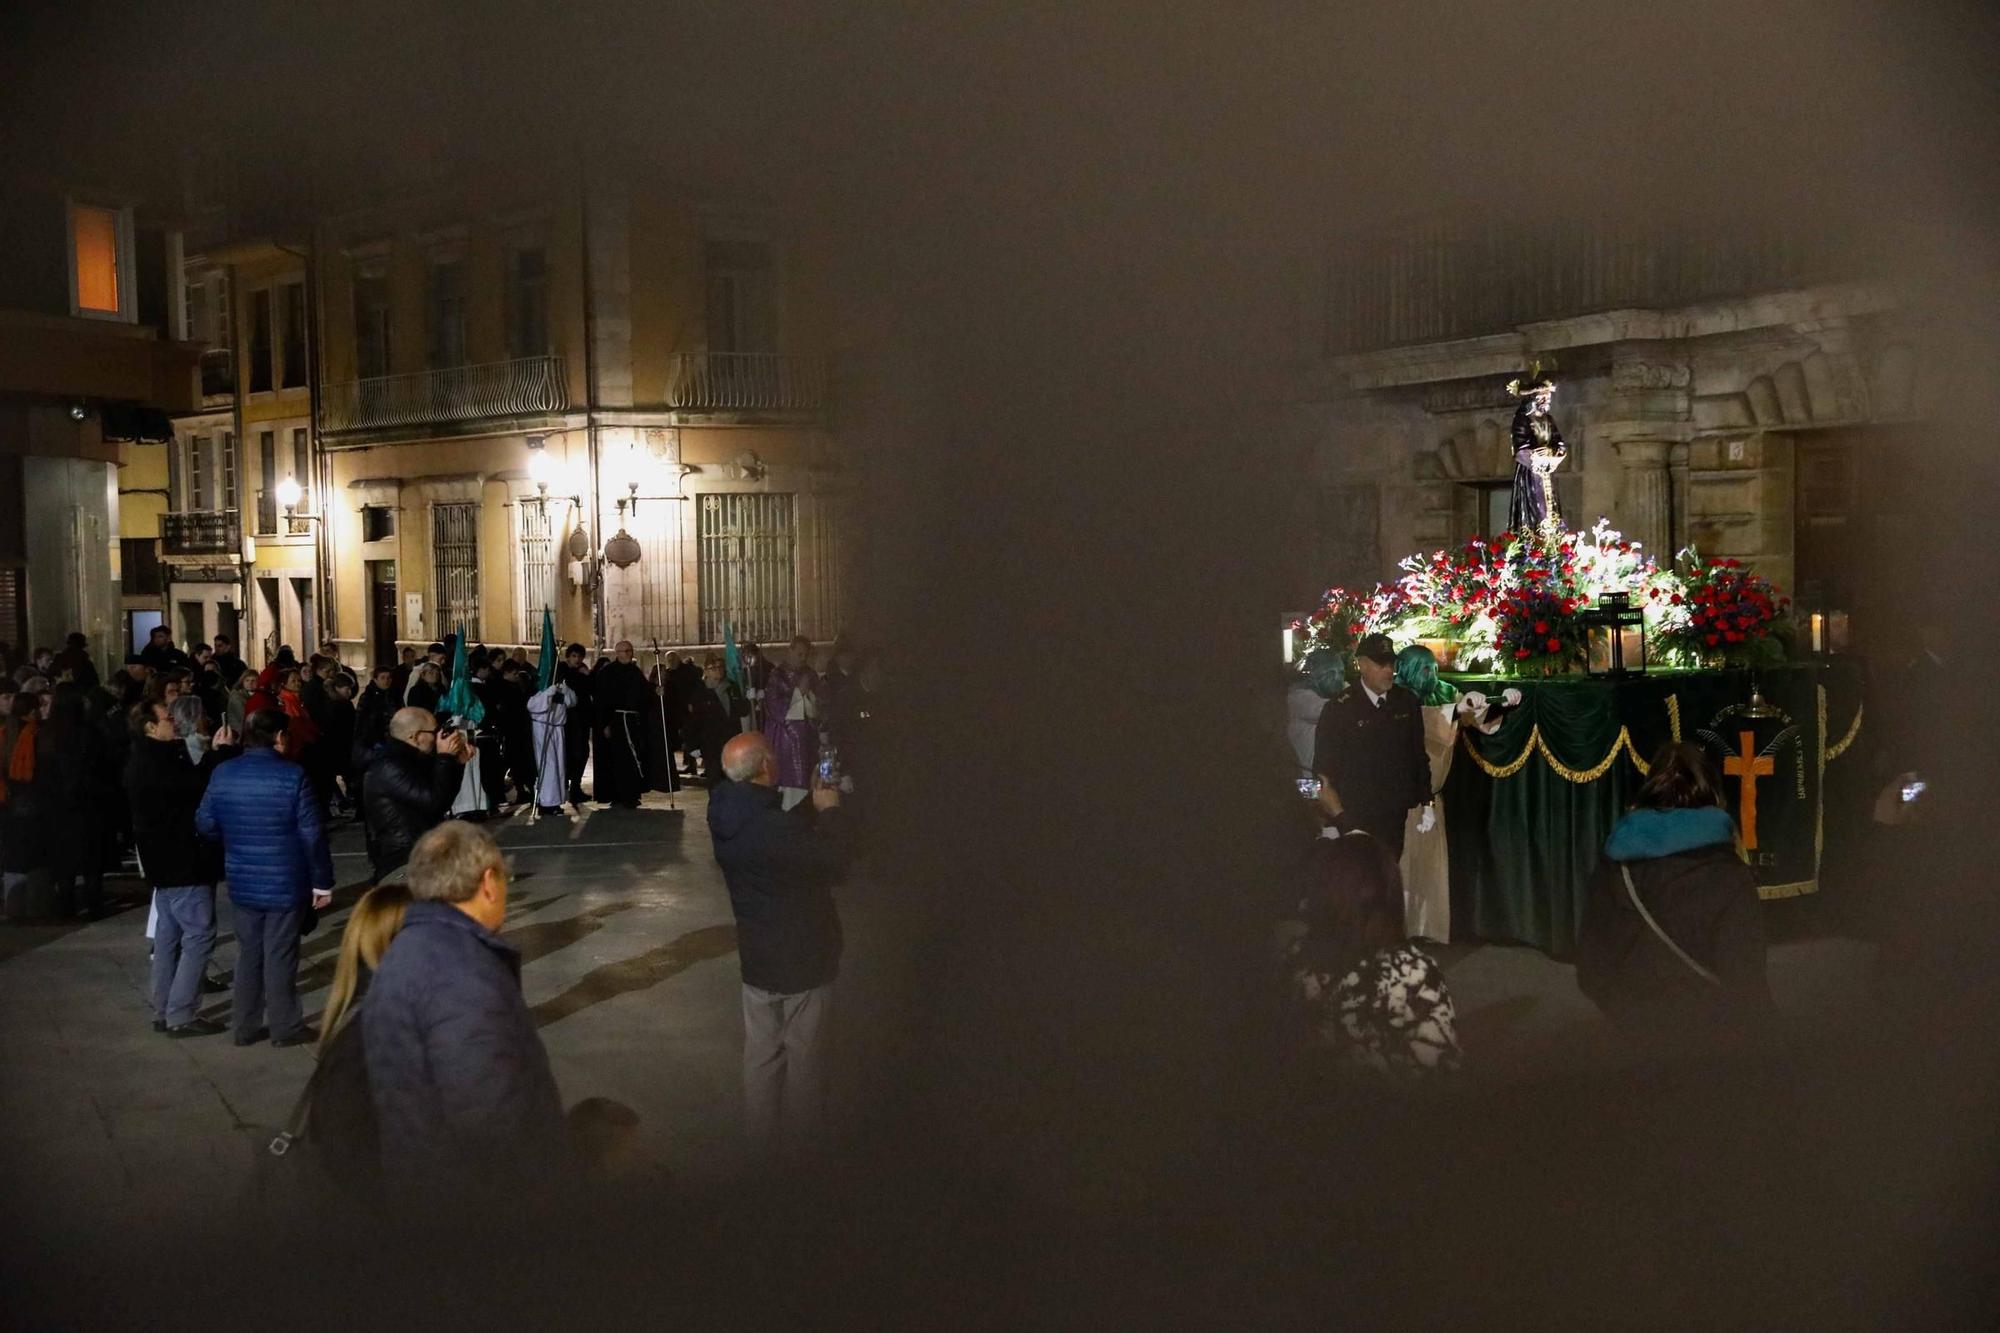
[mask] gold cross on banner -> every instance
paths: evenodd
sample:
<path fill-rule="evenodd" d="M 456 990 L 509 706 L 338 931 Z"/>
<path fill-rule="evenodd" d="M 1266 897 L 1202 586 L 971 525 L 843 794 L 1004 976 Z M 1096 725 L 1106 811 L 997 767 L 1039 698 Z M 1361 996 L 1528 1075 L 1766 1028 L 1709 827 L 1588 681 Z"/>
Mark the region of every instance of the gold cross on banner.
<path fill-rule="evenodd" d="M 1754 850 L 1758 847 L 1757 810 L 1757 777 L 1775 774 L 1775 758 L 1756 755 L 1754 733 L 1745 729 L 1739 733 L 1740 754 L 1726 756 L 1723 766 L 1725 774 L 1740 777 L 1740 820 L 1745 850 Z"/>

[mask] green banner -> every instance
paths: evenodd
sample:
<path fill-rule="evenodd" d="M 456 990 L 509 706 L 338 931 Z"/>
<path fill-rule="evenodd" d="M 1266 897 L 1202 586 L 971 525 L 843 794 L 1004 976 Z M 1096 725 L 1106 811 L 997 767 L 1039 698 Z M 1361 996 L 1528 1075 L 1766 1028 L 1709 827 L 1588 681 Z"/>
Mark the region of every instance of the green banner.
<path fill-rule="evenodd" d="M 1824 851 L 1828 769 L 1854 742 L 1860 721 L 1862 674 L 1858 663 L 1841 661 L 1760 671 L 1755 678 L 1765 706 L 1752 709 L 1752 674 L 1746 671 L 1664 672 L 1615 681 L 1573 676 L 1526 682 L 1453 675 L 1455 685 L 1495 696 L 1509 686 L 1522 690 L 1523 703 L 1492 736 L 1465 731 L 1444 791 L 1455 922 L 1463 936 L 1521 941 L 1565 957 L 1574 947 L 1588 880 L 1612 826 L 1629 806 L 1656 749 L 1671 738 L 1702 744 L 1721 779 L 1750 864 L 1767 899 L 1816 892 Z"/>

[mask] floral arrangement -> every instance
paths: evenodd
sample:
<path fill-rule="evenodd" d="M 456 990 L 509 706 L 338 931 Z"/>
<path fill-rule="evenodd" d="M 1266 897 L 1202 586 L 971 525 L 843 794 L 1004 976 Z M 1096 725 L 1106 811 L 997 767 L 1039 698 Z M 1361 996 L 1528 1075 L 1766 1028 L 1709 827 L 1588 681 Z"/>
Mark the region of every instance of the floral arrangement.
<path fill-rule="evenodd" d="M 1789 621 L 1781 618 L 1790 604 L 1771 584 L 1730 559 L 1704 561 L 1690 547 L 1667 569 L 1601 519 L 1591 529 L 1562 533 L 1551 541 L 1514 533 L 1403 559 L 1401 578 L 1363 593 L 1332 587 L 1318 609 L 1292 626 L 1310 648 L 1333 648 L 1346 654 L 1363 634 L 1382 631 L 1401 641 L 1424 639 L 1456 644 L 1460 668 L 1489 669 L 1503 675 L 1548 675 L 1572 670 L 1582 662 L 1587 647 L 1581 615 L 1608 592 L 1625 592 L 1644 610 L 1652 659 L 1662 665 L 1692 667 L 1720 660 L 1745 665 L 1782 658 Z"/>
<path fill-rule="evenodd" d="M 1654 651 L 1674 664 L 1691 666 L 1718 660 L 1741 665 L 1769 664 L 1784 659 L 1789 622 L 1781 618 L 1791 604 L 1770 581 L 1745 569 L 1739 560 L 1728 558 L 1703 560 L 1691 547 L 1676 561 L 1674 584 L 1656 604 L 1659 617 L 1648 625 Z"/>

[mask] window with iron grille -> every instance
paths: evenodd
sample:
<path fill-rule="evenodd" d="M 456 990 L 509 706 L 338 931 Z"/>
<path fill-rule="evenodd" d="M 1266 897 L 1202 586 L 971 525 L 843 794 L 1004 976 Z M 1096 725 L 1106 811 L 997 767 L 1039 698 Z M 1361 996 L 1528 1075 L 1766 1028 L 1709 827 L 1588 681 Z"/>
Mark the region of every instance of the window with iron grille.
<path fill-rule="evenodd" d="M 555 593 L 554 517 L 548 501 L 524 500 L 517 507 L 519 519 L 520 567 L 519 628 L 517 642 L 539 642 L 543 607 L 553 608 Z"/>
<path fill-rule="evenodd" d="M 430 632 L 438 637 L 461 630 L 475 637 L 479 634 L 477 503 L 440 503 L 432 506 L 432 549 L 434 584 L 433 595 L 434 621 Z"/>
<path fill-rule="evenodd" d="M 796 630 L 796 583 L 795 496 L 788 494 L 706 494 L 697 496 L 699 565 L 698 584 L 701 641 L 709 643 L 721 642 L 727 621 L 737 640 L 770 644 L 786 642 Z"/>
<path fill-rule="evenodd" d="M 222 509 L 233 510 L 238 507 L 238 466 L 236 438 L 232 432 L 225 431 L 222 435 Z"/>

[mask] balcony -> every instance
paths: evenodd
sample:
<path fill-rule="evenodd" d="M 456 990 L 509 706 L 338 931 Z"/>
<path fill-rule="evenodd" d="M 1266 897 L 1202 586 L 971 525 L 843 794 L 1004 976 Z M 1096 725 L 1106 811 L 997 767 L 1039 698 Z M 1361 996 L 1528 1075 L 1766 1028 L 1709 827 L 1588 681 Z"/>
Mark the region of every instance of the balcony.
<path fill-rule="evenodd" d="M 1663 308 L 1770 292 L 1856 277 L 1871 268 L 1866 255 L 1848 252 L 1801 229 L 1772 226 L 1568 224 L 1530 231 L 1481 220 L 1436 220 L 1407 227 L 1395 234 L 1350 236 L 1333 248 L 1326 332 L 1327 351 L 1335 354 L 1506 332 L 1522 324 L 1632 307 Z"/>
<path fill-rule="evenodd" d="M 568 404 L 563 358 L 557 356 L 539 356 L 328 384 L 322 399 L 322 427 L 328 434 L 444 425 L 562 412 Z"/>
<path fill-rule="evenodd" d="M 241 548 L 241 532 L 239 511 L 230 510 L 169 512 L 162 516 L 161 554 L 171 557 L 237 555 Z"/>
<path fill-rule="evenodd" d="M 710 413 L 746 413 L 809 414 L 823 411 L 827 396 L 827 367 L 824 358 L 770 353 L 682 353 L 675 356 L 667 390 L 666 404 L 674 410 Z"/>
<path fill-rule="evenodd" d="M 205 400 L 224 399 L 233 395 L 235 388 L 232 351 L 228 348 L 208 348 L 200 354 L 201 397 Z"/>

